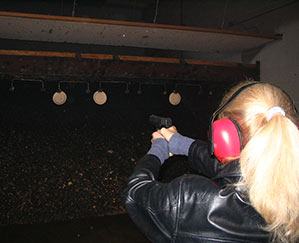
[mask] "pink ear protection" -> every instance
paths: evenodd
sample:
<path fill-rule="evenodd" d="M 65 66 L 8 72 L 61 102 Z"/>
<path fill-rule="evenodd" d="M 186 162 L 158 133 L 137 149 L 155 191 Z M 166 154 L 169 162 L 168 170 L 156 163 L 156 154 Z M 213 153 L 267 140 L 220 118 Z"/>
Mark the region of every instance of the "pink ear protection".
<path fill-rule="evenodd" d="M 210 120 L 210 125 L 209 130 L 210 140 L 209 149 L 212 156 L 214 155 L 220 162 L 224 163 L 227 158 L 234 157 L 239 157 L 242 146 L 242 141 L 240 129 L 236 121 L 230 118 L 225 118 L 216 120 L 218 116 L 237 96 L 244 90 L 253 85 L 258 84 L 258 82 L 254 82 L 249 84 L 242 87 L 233 94 L 225 104 L 217 109 L 213 114 Z M 290 99 L 293 103 L 293 106 L 296 113 L 298 113 L 294 103 L 288 94 L 284 91 L 283 91 Z"/>
<path fill-rule="evenodd" d="M 253 85 L 257 84 L 256 81 L 255 83 L 251 83 L 242 87 L 233 94 L 225 104 L 217 109 L 213 114 L 210 120 L 210 125 L 209 129 L 210 141 L 209 147 L 211 155 L 216 157 L 220 162 L 224 163 L 227 158 L 231 157 L 235 157 L 239 156 L 242 146 L 242 140 L 240 130 L 237 122 L 232 119 L 228 118 L 219 119 L 215 121 L 220 113 L 244 90 L 249 87 Z"/>

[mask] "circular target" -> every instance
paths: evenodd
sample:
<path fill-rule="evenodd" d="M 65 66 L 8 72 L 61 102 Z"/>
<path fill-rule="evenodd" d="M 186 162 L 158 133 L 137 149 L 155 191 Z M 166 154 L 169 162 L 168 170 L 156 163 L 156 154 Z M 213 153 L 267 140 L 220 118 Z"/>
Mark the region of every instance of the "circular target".
<path fill-rule="evenodd" d="M 105 104 L 107 100 L 107 96 L 105 92 L 103 91 L 96 91 L 93 96 L 93 99 L 96 104 L 101 105 Z"/>
<path fill-rule="evenodd" d="M 181 95 L 177 92 L 172 92 L 169 96 L 169 102 L 173 105 L 178 105 L 181 101 Z"/>
<path fill-rule="evenodd" d="M 65 92 L 61 91 L 60 92 L 56 92 L 54 93 L 52 98 L 53 102 L 57 105 L 62 105 L 66 102 L 67 98 L 67 96 Z"/>

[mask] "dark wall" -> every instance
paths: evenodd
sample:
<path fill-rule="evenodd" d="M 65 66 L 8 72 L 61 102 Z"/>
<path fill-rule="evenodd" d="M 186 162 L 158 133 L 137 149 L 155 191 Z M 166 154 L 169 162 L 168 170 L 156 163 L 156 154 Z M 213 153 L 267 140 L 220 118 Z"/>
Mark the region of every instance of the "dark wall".
<path fill-rule="evenodd" d="M 141 96 L 136 93 L 137 87 L 132 86 L 129 94 L 125 94 L 125 87 L 114 84 L 104 85 L 103 88 L 109 96 L 106 104 L 102 106 L 96 105 L 91 98 L 94 90 L 89 94 L 85 94 L 85 88 L 79 85 L 62 87 L 69 97 L 67 103 L 61 106 L 55 105 L 51 99 L 57 87 L 50 84 L 46 85 L 46 92 L 40 92 L 40 83 L 29 83 L 23 82 L 15 83 L 15 92 L 9 92 L 10 80 L 2 80 L 0 91 L 0 166 L 1 170 L 0 185 L 0 221 L 2 225 L 9 224 L 18 224 L 59 221 L 100 216 L 108 214 L 118 214 L 124 212 L 120 196 L 128 177 L 132 172 L 137 160 L 145 154 L 150 147 L 151 133 L 156 129 L 148 121 L 149 115 L 154 114 L 171 117 L 174 123 L 182 134 L 195 138 L 206 139 L 208 120 L 212 110 L 218 102 L 217 95 L 208 95 L 208 88 L 199 96 L 194 88 L 187 87 L 180 91 L 183 97 L 181 105 L 171 106 L 168 101 L 168 96 L 161 94 L 162 88 L 158 86 L 143 87 Z M 186 157 L 174 156 L 163 165 L 159 180 L 166 182 L 185 173 L 194 173 L 188 166 Z"/>

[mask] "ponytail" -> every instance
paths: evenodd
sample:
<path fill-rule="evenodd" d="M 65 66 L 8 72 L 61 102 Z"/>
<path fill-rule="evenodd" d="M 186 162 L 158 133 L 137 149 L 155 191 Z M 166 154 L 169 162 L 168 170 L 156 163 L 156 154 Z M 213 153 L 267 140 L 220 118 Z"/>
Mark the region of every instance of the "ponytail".
<path fill-rule="evenodd" d="M 240 184 L 248 188 L 248 193 L 250 201 L 255 209 L 263 216 L 268 225 L 265 229 L 273 233 L 274 240 L 280 239 L 283 242 L 294 242 L 299 236 L 299 168 L 298 162 L 299 134 L 297 127 L 287 118 L 280 114 L 275 114 L 270 121 L 266 122 L 264 126 L 257 131 L 256 135 L 251 138 L 242 151 L 240 157 L 241 169 L 243 177 Z"/>
<path fill-rule="evenodd" d="M 273 241 L 277 242 L 298 242 L 299 238 L 299 131 L 297 125 L 299 122 L 297 113 L 293 103 L 289 96 L 281 89 L 273 85 L 266 83 L 261 83 L 249 87 L 241 93 L 235 99 L 219 116 L 221 118 L 226 117 L 230 117 L 238 122 L 241 130 L 243 147 L 240 156 L 240 165 L 242 176 L 239 182 L 236 186 L 247 193 L 251 204 L 265 220 L 267 224 L 264 229 L 271 232 Z M 223 102 L 231 96 L 235 91 L 233 88 L 232 91 L 225 96 Z M 267 112 L 271 107 L 280 107 L 275 111 Z M 241 83 L 238 87 L 245 85 Z"/>

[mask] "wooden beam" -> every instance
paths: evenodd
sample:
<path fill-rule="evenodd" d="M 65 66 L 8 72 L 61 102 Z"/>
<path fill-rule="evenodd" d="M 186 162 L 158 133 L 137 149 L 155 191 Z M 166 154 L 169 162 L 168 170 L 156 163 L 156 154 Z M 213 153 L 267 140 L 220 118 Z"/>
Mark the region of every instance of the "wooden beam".
<path fill-rule="evenodd" d="M 113 81 L 147 82 L 156 83 L 167 82 L 171 83 L 176 82 L 216 82 L 225 83 L 243 79 L 248 77 L 259 81 L 259 64 L 246 64 L 230 62 L 214 62 L 208 61 L 187 59 L 184 61 L 174 58 L 166 58 L 135 56 L 116 56 L 104 54 L 56 52 L 44 52 L 11 50 L 0 50 L 0 75 L 3 79 L 8 78 L 42 79 L 49 81 L 70 80 L 95 82 L 99 80 Z"/>
<path fill-rule="evenodd" d="M 7 55 L 26 56 L 31 56 L 50 57 L 55 57 L 70 58 L 74 58 L 76 57 L 76 53 L 66 52 L 57 52 L 41 51 L 37 51 L 19 50 L 0 50 L 0 55 Z"/>
<path fill-rule="evenodd" d="M 225 67 L 234 67 L 243 66 L 249 68 L 255 68 L 255 64 L 246 64 L 234 62 L 222 62 L 208 61 L 192 59 L 182 59 L 174 58 L 154 57 L 140 56 L 118 55 L 107 54 L 85 53 L 61 52 L 39 51 L 17 50 L 0 50 L 0 55 L 26 56 L 39 57 L 48 57 L 71 58 L 76 58 L 80 57 L 84 59 L 112 60 L 115 58 L 121 61 L 147 62 L 160 63 L 166 63 L 177 64 L 184 63 L 192 65 L 220 66 Z"/>
<path fill-rule="evenodd" d="M 131 61 L 148 62 L 152 62 L 169 63 L 174 63 L 178 64 L 180 63 L 180 59 L 176 58 L 171 58 L 155 57 L 137 56 L 131 56 L 119 55 L 118 58 L 123 61 Z"/>

